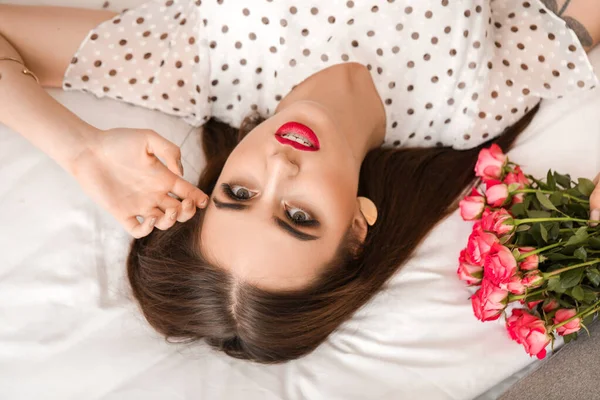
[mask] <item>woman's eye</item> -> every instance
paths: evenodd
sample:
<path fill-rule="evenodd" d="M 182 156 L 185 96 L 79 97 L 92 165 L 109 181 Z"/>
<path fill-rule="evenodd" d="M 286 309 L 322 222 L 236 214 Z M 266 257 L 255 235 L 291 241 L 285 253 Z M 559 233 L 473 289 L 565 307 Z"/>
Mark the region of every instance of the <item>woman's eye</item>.
<path fill-rule="evenodd" d="M 224 190 L 229 197 L 235 200 L 248 200 L 254 197 L 256 193 L 242 186 L 238 185 L 228 185 L 226 184 L 222 186 Z"/>
<path fill-rule="evenodd" d="M 309 223 L 313 221 L 312 217 L 308 213 L 303 210 L 299 208 L 290 206 L 286 206 L 286 212 L 288 217 L 292 222 L 300 225 Z"/>

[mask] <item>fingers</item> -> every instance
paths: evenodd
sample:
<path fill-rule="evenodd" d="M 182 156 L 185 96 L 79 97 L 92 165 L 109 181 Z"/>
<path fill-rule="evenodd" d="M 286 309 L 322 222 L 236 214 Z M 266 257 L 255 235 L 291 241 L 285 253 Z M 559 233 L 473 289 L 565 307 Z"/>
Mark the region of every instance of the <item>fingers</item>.
<path fill-rule="evenodd" d="M 191 199 L 185 199 L 181 204 L 180 212 L 179 213 L 177 219 L 177 221 L 181 222 L 185 222 L 193 217 L 196 212 L 196 207 L 194 203 Z"/>
<path fill-rule="evenodd" d="M 159 202 L 158 208 L 162 210 L 167 214 L 167 209 L 173 209 L 177 211 L 176 221 L 181 222 L 185 222 L 193 217 L 196 212 L 196 207 L 194 201 L 191 199 L 185 199 L 181 202 L 167 195 Z"/>
<path fill-rule="evenodd" d="M 148 144 L 148 152 L 157 156 L 164 160 L 168 169 L 175 174 L 183 177 L 183 166 L 181 162 L 181 152 L 179 147 L 152 130 L 147 130 Z"/>
<path fill-rule="evenodd" d="M 152 231 L 157 220 L 157 217 L 152 216 L 144 219 L 141 224 L 136 217 L 131 217 L 126 220 L 124 224 L 126 229 L 134 238 L 138 239 L 146 236 Z"/>
<path fill-rule="evenodd" d="M 598 174 L 593 181 L 596 186 L 590 197 L 590 220 L 595 221 L 600 221 L 600 187 L 598 184 L 600 178 L 600 174 Z M 590 222 L 590 226 L 594 227 L 598 225 L 598 222 Z"/>
<path fill-rule="evenodd" d="M 181 178 L 176 179 L 174 184 L 170 191 L 172 193 L 183 199 L 188 199 L 192 200 L 197 207 L 202 208 L 206 207 L 208 203 L 208 196 L 198 188 Z"/>
<path fill-rule="evenodd" d="M 178 208 L 168 208 L 157 220 L 155 227 L 161 230 L 166 230 L 170 228 L 177 222 Z"/>
<path fill-rule="evenodd" d="M 157 206 L 160 210 L 165 211 L 170 208 L 174 208 L 179 210 L 181 207 L 181 202 L 178 200 L 166 194 L 165 194 L 161 200 L 159 201 Z"/>

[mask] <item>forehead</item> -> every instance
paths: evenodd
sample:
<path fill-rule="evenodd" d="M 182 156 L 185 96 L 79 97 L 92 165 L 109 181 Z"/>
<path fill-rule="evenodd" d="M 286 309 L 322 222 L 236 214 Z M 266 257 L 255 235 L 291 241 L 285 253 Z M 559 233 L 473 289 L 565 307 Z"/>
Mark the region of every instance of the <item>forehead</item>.
<path fill-rule="evenodd" d="M 284 232 L 272 222 L 272 215 L 257 208 L 243 211 L 218 210 L 211 201 L 206 209 L 200 237 L 200 244 L 202 252 L 209 262 L 230 272 L 233 276 L 262 288 L 280 290 L 301 288 L 311 283 L 318 275 L 320 271 L 335 254 L 342 235 L 323 229 L 319 239 L 311 241 L 301 241 Z"/>

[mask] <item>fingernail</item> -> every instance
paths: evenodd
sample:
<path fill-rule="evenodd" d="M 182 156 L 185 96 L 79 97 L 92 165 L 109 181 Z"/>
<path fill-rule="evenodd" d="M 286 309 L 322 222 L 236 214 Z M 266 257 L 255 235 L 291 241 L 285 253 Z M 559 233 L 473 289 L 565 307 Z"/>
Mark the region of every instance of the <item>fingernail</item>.
<path fill-rule="evenodd" d="M 180 168 L 181 176 L 185 175 L 184 174 L 184 170 L 181 160 L 179 160 L 177 162 L 178 164 L 179 170 Z"/>
<path fill-rule="evenodd" d="M 156 221 L 156 217 L 152 217 L 154 218 L 151 218 L 149 222 L 149 226 L 153 227 L 155 225 Z"/>
<path fill-rule="evenodd" d="M 176 220 L 177 216 L 177 212 L 173 212 L 170 216 L 171 221 L 172 220 Z"/>
<path fill-rule="evenodd" d="M 598 221 L 600 218 L 600 209 L 595 209 L 591 211 L 590 215 L 590 219 L 594 221 Z M 598 225 L 598 222 L 594 222 L 590 223 L 590 226 L 594 227 Z"/>
<path fill-rule="evenodd" d="M 206 207 L 206 206 L 208 202 L 208 197 L 206 198 L 200 203 L 200 207 L 202 208 Z"/>

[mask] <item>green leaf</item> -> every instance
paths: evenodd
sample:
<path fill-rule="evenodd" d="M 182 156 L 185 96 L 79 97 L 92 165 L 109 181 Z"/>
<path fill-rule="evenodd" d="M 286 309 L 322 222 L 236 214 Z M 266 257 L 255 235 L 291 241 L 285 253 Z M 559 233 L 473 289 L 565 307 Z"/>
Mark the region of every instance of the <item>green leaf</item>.
<path fill-rule="evenodd" d="M 512 193 L 520 188 L 521 185 L 518 183 L 511 183 L 513 184 L 509 184 L 507 187 L 509 193 Z"/>
<path fill-rule="evenodd" d="M 528 231 L 531 227 L 531 225 L 526 224 L 522 224 L 517 227 L 516 232 L 521 232 Z"/>
<path fill-rule="evenodd" d="M 578 248 L 574 251 L 574 256 L 580 259 L 585 262 L 586 260 L 587 262 L 587 253 L 584 247 L 583 246 Z"/>
<path fill-rule="evenodd" d="M 600 239 L 596 237 L 590 237 L 588 243 L 592 249 L 600 249 Z"/>
<path fill-rule="evenodd" d="M 572 290 L 571 292 L 571 296 L 577 300 L 581 302 L 584 300 L 585 296 L 584 290 L 583 290 L 581 286 L 575 286 Z"/>
<path fill-rule="evenodd" d="M 561 286 L 561 282 L 559 277 L 557 276 L 552 276 L 548 281 L 548 285 L 547 287 L 549 291 L 553 291 L 559 293 L 564 293 L 564 289 Z"/>
<path fill-rule="evenodd" d="M 531 201 L 533 197 L 533 195 L 529 194 L 524 197 L 523 205 L 524 209 L 525 210 L 530 208 Z"/>
<path fill-rule="evenodd" d="M 564 211 L 570 216 L 576 218 L 583 218 L 587 219 L 589 215 L 589 205 L 585 206 L 582 204 L 577 202 L 573 202 L 566 205 Z M 579 197 L 581 197 L 581 194 L 578 194 Z"/>
<path fill-rule="evenodd" d="M 517 248 L 514 248 L 512 251 L 513 258 L 514 257 L 517 261 L 520 258 L 521 254 Z"/>
<path fill-rule="evenodd" d="M 524 205 L 524 203 L 516 203 L 518 204 L 514 204 L 511 208 L 511 214 L 516 217 L 525 216 L 526 214 L 526 209 Z"/>
<path fill-rule="evenodd" d="M 551 213 L 547 211 L 533 210 L 527 210 L 527 216 L 530 218 L 547 218 L 551 217 Z"/>
<path fill-rule="evenodd" d="M 546 245 L 546 243 L 543 238 L 541 234 L 541 223 L 534 223 L 528 233 L 536 242 L 536 246 L 533 247 L 535 247 L 540 246 L 538 247 L 542 247 Z"/>
<path fill-rule="evenodd" d="M 554 178 L 557 184 L 566 189 L 569 189 L 571 186 L 571 179 L 569 175 L 563 175 L 556 172 L 554 172 Z"/>
<path fill-rule="evenodd" d="M 560 307 L 565 308 L 572 308 L 576 306 L 576 305 L 574 302 L 570 301 L 572 299 L 568 297 L 560 297 L 562 298 L 557 298 L 557 300 L 559 303 Z"/>
<path fill-rule="evenodd" d="M 595 186 L 591 180 L 584 178 L 579 178 L 578 181 L 577 190 L 582 194 L 587 197 L 589 197 L 593 191 L 595 187 Z"/>
<path fill-rule="evenodd" d="M 550 190 L 556 190 L 556 184 L 551 170 L 550 169 L 547 173 L 547 177 L 546 181 L 548 186 Z"/>
<path fill-rule="evenodd" d="M 568 246 L 575 246 L 583 244 L 588 240 L 589 236 L 587 232 L 587 227 L 584 226 L 579 228 L 574 235 L 570 237 L 565 245 Z"/>
<path fill-rule="evenodd" d="M 543 224 L 540 224 L 540 233 L 543 240 L 547 243 L 548 241 L 548 232 L 546 228 Z"/>
<path fill-rule="evenodd" d="M 559 238 L 560 234 L 560 225 L 558 222 L 554 222 L 550 224 L 549 234 L 549 238 L 551 241 L 555 241 Z"/>
<path fill-rule="evenodd" d="M 563 336 L 564 342 L 566 344 L 572 341 L 577 339 L 577 332 L 574 332 L 574 333 L 567 335 Z"/>
<path fill-rule="evenodd" d="M 566 255 L 559 253 L 549 253 L 551 254 L 546 254 L 545 257 L 551 261 L 559 261 L 571 259 L 571 256 Z"/>
<path fill-rule="evenodd" d="M 585 298 L 584 299 L 585 303 L 591 304 L 595 302 L 597 300 L 597 296 L 596 292 L 592 290 L 587 287 L 583 287 L 584 293 Z"/>
<path fill-rule="evenodd" d="M 584 325 L 588 325 L 592 323 L 594 320 L 594 316 L 593 314 L 586 317 L 582 320 L 582 324 Z"/>
<path fill-rule="evenodd" d="M 551 210 L 557 210 L 555 206 L 552 203 L 544 194 L 540 192 L 536 192 L 535 194 L 537 199 L 544 208 Z"/>
<path fill-rule="evenodd" d="M 583 276 L 583 272 L 582 268 L 578 268 L 573 270 L 567 271 L 561 274 L 560 275 L 560 283 L 562 288 L 565 289 L 571 288 L 579 284 Z"/>
<path fill-rule="evenodd" d="M 600 272 L 594 267 L 590 268 L 586 268 L 586 275 L 589 280 L 594 286 L 598 287 L 600 284 Z"/>
<path fill-rule="evenodd" d="M 554 204 L 555 206 L 559 206 L 563 204 L 563 200 L 564 198 L 562 192 L 557 191 L 550 194 L 549 199 L 553 205 Z"/>

